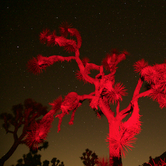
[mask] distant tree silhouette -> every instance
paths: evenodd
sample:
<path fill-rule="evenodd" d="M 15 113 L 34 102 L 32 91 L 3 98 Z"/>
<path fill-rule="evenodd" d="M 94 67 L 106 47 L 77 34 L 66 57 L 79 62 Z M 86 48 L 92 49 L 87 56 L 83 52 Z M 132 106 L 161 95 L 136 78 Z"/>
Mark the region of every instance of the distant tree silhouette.
<path fill-rule="evenodd" d="M 9 150 L 0 160 L 0 166 L 3 166 L 5 161 L 10 158 L 10 157 L 14 152 L 20 144 L 25 144 L 32 148 L 36 148 L 36 143 L 34 140 L 33 144 L 29 144 L 30 134 L 34 129 L 36 131 L 39 124 L 42 123 L 43 120 L 41 120 L 43 115 L 44 115 L 48 112 L 46 107 L 41 104 L 36 102 L 31 99 L 26 99 L 23 104 L 14 105 L 12 108 L 12 110 L 13 114 L 7 113 L 2 113 L 0 114 L 1 120 L 2 118 L 4 122 L 3 125 L 2 125 L 6 132 L 7 133 L 9 133 L 13 135 L 14 142 L 10 149 Z M 22 132 L 20 136 L 18 136 L 18 131 L 21 131 L 21 126 L 22 128 Z M 38 143 L 42 143 L 43 141 L 44 140 L 39 140 Z M 12 131 L 10 128 L 11 126 L 15 128 Z"/>
<path fill-rule="evenodd" d="M 40 150 L 45 149 L 48 147 L 48 141 L 47 143 L 46 141 L 42 143 L 44 144 L 37 149 L 30 149 L 30 152 L 29 153 L 25 155 L 25 154 L 22 156 L 24 157 L 18 160 L 16 165 L 15 166 L 49 166 L 49 162 L 50 163 L 48 160 L 44 160 L 42 165 L 41 159 L 41 155 L 37 153 L 40 151 L 38 150 L 42 151 Z M 52 166 L 64 166 L 63 162 L 59 162 L 61 161 L 56 158 L 54 158 L 51 160 Z M 13 166 L 15 165 L 11 165 Z"/>
<path fill-rule="evenodd" d="M 153 158 L 150 156 L 149 158 L 149 162 L 144 163 L 141 165 L 138 166 L 166 166 L 166 152 L 164 152 L 164 153 L 157 157 Z"/>
<path fill-rule="evenodd" d="M 58 158 L 54 158 L 51 160 L 52 166 L 64 166 L 64 163 L 62 161 L 60 164 L 60 160 L 56 159 Z"/>
<path fill-rule="evenodd" d="M 102 158 L 97 156 L 95 152 L 93 152 L 87 148 L 85 151 L 86 152 L 83 152 L 81 157 L 80 158 L 85 166 L 109 166 L 109 159 L 102 157 Z"/>
<path fill-rule="evenodd" d="M 87 148 L 83 154 L 82 152 L 82 156 L 80 158 L 85 166 L 93 166 L 98 163 L 98 161 L 97 163 L 98 157 L 95 152 L 91 153 L 93 152 Z"/>
<path fill-rule="evenodd" d="M 122 101 L 122 97 L 126 95 L 126 91 L 124 86 L 120 83 L 115 83 L 115 75 L 118 63 L 125 59 L 128 54 L 126 51 L 119 53 L 117 51 L 113 51 L 106 56 L 101 65 L 97 65 L 93 63 L 90 63 L 88 58 L 80 59 L 80 54 L 79 50 L 81 46 L 82 42 L 81 36 L 77 29 L 73 28 L 66 23 L 62 23 L 60 27 L 60 31 L 61 35 L 57 36 L 56 31 L 52 32 L 52 33 L 48 30 L 43 31 L 40 35 L 40 41 L 49 45 L 57 45 L 64 48 L 68 53 L 73 52 L 76 54 L 73 56 L 64 57 L 59 55 L 54 55 L 47 57 L 40 55 L 35 58 L 31 59 L 28 63 L 29 70 L 35 74 L 41 73 L 43 69 L 59 61 L 61 62 L 66 61 L 68 62 L 72 60 L 76 61 L 79 69 L 76 74 L 77 78 L 87 83 L 93 84 L 96 90 L 89 94 L 79 95 L 75 92 L 71 92 L 66 95 L 64 99 L 60 97 L 52 103 L 51 102 L 52 108 L 49 113 L 56 112 L 59 114 L 55 116 L 59 118 L 58 131 L 60 131 L 60 127 L 62 122 L 62 118 L 67 114 L 72 111 L 71 119 L 69 123 L 70 125 L 73 124 L 74 118 L 75 113 L 78 107 L 82 106 L 83 101 L 88 100 L 90 107 L 96 111 L 99 117 L 101 116 L 98 110 L 104 114 L 108 121 L 109 127 L 109 133 L 107 139 L 109 143 L 109 157 L 111 166 L 115 165 L 122 166 L 121 156 L 126 150 L 128 148 L 132 147 L 132 143 L 136 140 L 135 135 L 140 133 L 141 127 L 140 116 L 139 112 L 138 99 L 146 96 L 150 97 L 158 102 L 161 108 L 166 107 L 166 63 L 158 64 L 151 66 L 146 62 L 142 59 L 135 63 L 134 66 L 136 72 L 139 73 L 140 77 L 134 91 L 133 96 L 128 106 L 124 109 L 120 111 L 120 102 Z M 140 91 L 144 81 L 145 82 L 149 83 L 149 89 L 142 92 Z M 90 70 L 97 70 L 98 74 L 93 78 L 90 74 Z M 112 104 L 116 104 L 116 110 L 114 113 L 110 106 Z M 129 113 L 131 116 L 127 121 L 123 122 L 123 120 Z M 104 68 L 110 72 L 105 74 Z M 69 34 L 70 38 L 67 38 Z M 57 105 L 60 106 L 57 109 Z"/>

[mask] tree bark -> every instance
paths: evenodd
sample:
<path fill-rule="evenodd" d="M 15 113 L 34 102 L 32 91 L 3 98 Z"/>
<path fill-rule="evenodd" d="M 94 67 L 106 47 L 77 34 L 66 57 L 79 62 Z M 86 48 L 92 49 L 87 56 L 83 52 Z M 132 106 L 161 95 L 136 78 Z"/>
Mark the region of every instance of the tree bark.
<path fill-rule="evenodd" d="M 15 141 L 10 149 L 0 160 L 0 166 L 3 166 L 7 159 L 8 160 L 10 157 L 14 152 L 18 146 L 19 145 L 19 141 Z"/>
<path fill-rule="evenodd" d="M 110 157 L 110 166 L 122 166 L 122 161 L 121 156 L 119 157 Z"/>
<path fill-rule="evenodd" d="M 20 139 L 15 140 L 12 146 L 9 150 L 0 160 L 0 166 L 4 166 L 4 164 L 6 161 L 7 160 L 8 160 L 17 148 L 23 138 L 24 138 L 25 134 L 23 134 L 18 138 Z"/>
<path fill-rule="evenodd" d="M 116 117 L 113 121 L 112 119 L 110 123 L 109 121 L 109 134 L 108 138 L 109 144 L 109 156 L 110 166 L 122 166 L 121 151 L 121 147 L 119 143 L 120 139 L 120 125 L 121 121 L 116 119 Z"/>

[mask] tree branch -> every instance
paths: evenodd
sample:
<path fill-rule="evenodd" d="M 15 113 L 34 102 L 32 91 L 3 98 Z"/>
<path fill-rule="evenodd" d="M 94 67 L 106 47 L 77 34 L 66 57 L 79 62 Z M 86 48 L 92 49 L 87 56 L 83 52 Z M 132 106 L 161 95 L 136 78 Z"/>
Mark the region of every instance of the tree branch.
<path fill-rule="evenodd" d="M 42 71 L 42 70 L 49 66 L 54 64 L 55 62 L 59 61 L 63 62 L 61 61 L 69 61 L 73 59 L 75 59 L 75 57 L 73 56 L 65 57 L 57 55 L 53 55 L 49 57 L 43 57 L 42 55 L 38 55 L 37 58 L 35 58 L 31 59 L 28 63 L 28 69 L 35 74 L 43 72 Z"/>
<path fill-rule="evenodd" d="M 75 54 L 76 55 L 75 59 L 77 63 L 80 70 L 80 72 L 83 78 L 88 82 L 92 84 L 94 84 L 95 80 L 87 74 L 84 66 L 82 62 L 79 57 L 79 51 L 77 50 Z"/>
<path fill-rule="evenodd" d="M 143 92 L 134 97 L 131 102 L 132 102 L 142 97 L 144 97 L 149 96 L 152 92 L 153 94 L 153 89 L 149 89 L 149 90 Z"/>
<path fill-rule="evenodd" d="M 82 102 L 87 99 L 92 99 L 94 97 L 95 93 L 96 92 L 93 92 L 87 95 L 86 94 L 84 95 L 79 95 L 79 100 Z"/>
<path fill-rule="evenodd" d="M 111 120 L 114 119 L 114 113 L 111 109 L 109 105 L 108 107 L 109 103 L 108 105 L 105 103 L 104 103 L 103 99 L 99 98 L 99 106 L 104 115 L 106 116 L 107 120 Z M 110 123 L 110 122 L 109 121 L 109 123 Z"/>
<path fill-rule="evenodd" d="M 6 133 L 12 133 L 13 135 L 14 132 L 10 130 L 8 130 L 7 128 Z"/>
<path fill-rule="evenodd" d="M 126 108 L 121 111 L 120 110 L 119 116 L 122 118 L 120 119 L 124 119 L 130 112 L 131 114 L 132 108 L 132 106 L 131 101 L 130 104 L 126 107 L 128 108 Z"/>
<path fill-rule="evenodd" d="M 137 85 L 133 94 L 133 98 L 131 99 L 133 100 L 134 97 L 138 95 L 142 86 L 143 82 L 141 78 L 139 78 Z"/>
<path fill-rule="evenodd" d="M 120 103 L 119 99 L 117 102 L 116 111 L 116 115 L 119 115 Z"/>
<path fill-rule="evenodd" d="M 139 93 L 142 86 L 143 82 L 141 79 L 140 77 L 139 79 L 136 87 L 131 101 L 127 108 L 126 108 L 120 112 L 120 116 L 124 117 L 122 119 L 126 117 L 128 113 L 131 113 L 132 109 L 133 102 L 134 102 L 140 98 L 143 97 L 149 96 L 153 91 L 153 89 L 150 89 L 141 93 Z"/>
<path fill-rule="evenodd" d="M 123 120 L 128 114 L 128 112 L 129 114 L 132 106 L 132 102 L 137 99 L 139 99 L 135 97 L 139 94 L 139 93 L 142 86 L 143 82 L 141 78 L 139 78 L 138 82 L 134 91 L 132 99 L 130 103 L 127 108 L 123 109 L 120 113 L 119 115 L 120 115 Z"/>

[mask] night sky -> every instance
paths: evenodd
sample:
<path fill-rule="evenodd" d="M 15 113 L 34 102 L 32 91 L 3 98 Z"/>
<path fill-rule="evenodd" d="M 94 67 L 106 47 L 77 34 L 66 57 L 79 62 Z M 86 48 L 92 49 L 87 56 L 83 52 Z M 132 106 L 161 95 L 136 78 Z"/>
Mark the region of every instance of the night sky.
<path fill-rule="evenodd" d="M 166 58 L 166 0 L 136 0 L 132 1 L 118 0 L 105 0 L 101 1 L 87 0 L 27 0 L 1 0 L 1 44 L 0 67 L 0 91 L 1 95 L 0 112 L 11 112 L 12 106 L 24 102 L 25 99 L 30 98 L 46 106 L 50 109 L 49 103 L 61 95 L 65 97 L 69 92 L 74 91 L 81 95 L 88 94 L 94 90 L 94 86 L 89 84 L 85 84 L 74 77 L 78 67 L 75 61 L 59 63 L 59 62 L 47 68 L 44 72 L 39 75 L 35 75 L 27 71 L 27 62 L 31 59 L 39 54 L 45 56 L 56 55 L 69 56 L 61 47 L 48 47 L 40 43 L 39 39 L 39 35 L 42 30 L 48 27 L 52 32 L 55 28 L 58 32 L 59 25 L 64 21 L 72 24 L 74 28 L 77 28 L 82 37 L 82 46 L 80 49 L 80 58 L 88 57 L 92 63 L 100 65 L 102 60 L 111 49 L 116 48 L 120 51 L 126 50 L 131 54 L 127 58 L 118 65 L 118 69 L 116 73 L 116 82 L 122 82 L 128 90 L 128 96 L 125 96 L 121 104 L 121 109 L 126 108 L 130 101 L 139 77 L 139 75 L 134 72 L 133 63 L 143 58 L 152 65 L 156 63 L 163 63 Z M 65 163 L 65 166 L 83 166 L 82 162 L 79 158 L 86 148 L 96 152 L 97 156 L 109 156 L 108 146 L 105 141 L 108 130 L 108 123 L 105 117 L 100 120 L 95 116 L 94 112 L 89 106 L 87 100 L 76 112 L 75 118 L 73 127 L 68 125 L 71 116 L 64 117 L 62 122 L 61 131 L 57 133 L 58 118 L 54 120 L 51 130 L 47 138 L 49 146 L 46 150 L 41 152 L 42 160 L 46 159 L 50 161 L 53 157 L 56 157 Z M 142 126 L 142 132 L 136 137 L 138 138 L 131 152 L 130 149 L 123 160 L 123 166 L 137 166 L 149 160 L 149 156 L 155 157 L 161 155 L 166 149 L 166 144 L 163 142 L 166 137 L 166 108 L 160 109 L 158 103 L 148 98 L 141 98 L 139 101 Z M 8 151 L 12 144 L 13 140 L 10 134 L 5 135 L 5 130 L 1 127 L 0 134 L 0 157 Z M 30 150 L 24 145 L 20 145 L 10 159 L 6 162 L 5 166 L 9 166 L 17 163 L 15 162 Z"/>

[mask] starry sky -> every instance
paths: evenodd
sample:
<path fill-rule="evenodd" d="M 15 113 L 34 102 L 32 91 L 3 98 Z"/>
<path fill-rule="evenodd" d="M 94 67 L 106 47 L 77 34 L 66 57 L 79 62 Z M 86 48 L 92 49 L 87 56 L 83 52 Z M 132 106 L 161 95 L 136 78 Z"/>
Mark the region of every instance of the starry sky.
<path fill-rule="evenodd" d="M 111 49 L 115 48 L 120 51 L 127 50 L 130 54 L 127 59 L 119 64 L 116 74 L 116 82 L 122 82 L 128 90 L 128 94 L 121 103 L 121 109 L 126 108 L 130 101 L 139 77 L 139 75 L 134 72 L 133 63 L 143 58 L 152 65 L 156 63 L 163 63 L 166 58 L 166 18 L 166 0 L 136 0 L 132 1 L 122 0 L 102 0 L 104 1 L 86 0 L 30 0 L 26 1 L 18 0 L 1 0 L 1 40 L 0 71 L 1 82 L 0 83 L 0 98 L 1 102 L 0 107 L 0 112 L 11 112 L 12 106 L 23 102 L 26 98 L 31 98 L 41 103 L 50 109 L 49 103 L 61 95 L 65 97 L 69 92 L 74 91 L 81 95 L 90 93 L 94 90 L 94 86 L 89 84 L 85 84 L 75 78 L 75 73 L 78 67 L 75 61 L 59 63 L 52 65 L 39 75 L 34 75 L 27 71 L 27 62 L 31 59 L 39 54 L 45 56 L 56 55 L 69 56 L 61 47 L 48 47 L 40 43 L 39 39 L 39 35 L 42 30 L 48 27 L 52 32 L 55 28 L 57 31 L 59 26 L 64 20 L 72 24 L 74 28 L 77 28 L 82 37 L 82 45 L 80 49 L 80 58 L 88 57 L 92 63 L 100 65 L 102 60 Z M 77 109 L 73 126 L 68 125 L 71 116 L 64 117 L 62 122 L 61 131 L 57 133 L 58 118 L 54 120 L 51 130 L 47 138 L 49 146 L 45 151 L 41 152 L 42 160 L 46 159 L 50 161 L 53 157 L 56 157 L 65 163 L 66 166 L 83 166 L 82 162 L 79 158 L 86 148 L 96 152 L 99 157 L 108 156 L 108 146 L 105 141 L 108 130 L 108 122 L 104 116 L 100 121 L 89 106 L 86 100 L 81 107 Z M 142 132 L 136 137 L 138 138 L 131 152 L 130 149 L 123 160 L 123 166 L 137 166 L 149 160 L 149 156 L 155 157 L 161 155 L 166 149 L 166 144 L 164 144 L 164 136 L 166 139 L 166 108 L 160 109 L 158 103 L 148 98 L 141 98 L 139 102 L 142 125 Z M 6 135 L 4 129 L 0 128 L 0 145 L 1 149 L 0 153 L 0 157 L 8 151 L 12 144 L 13 139 L 10 134 Z M 5 166 L 9 166 L 17 161 L 23 154 L 28 153 L 28 148 L 24 145 L 20 145 L 10 159 L 6 162 Z"/>

